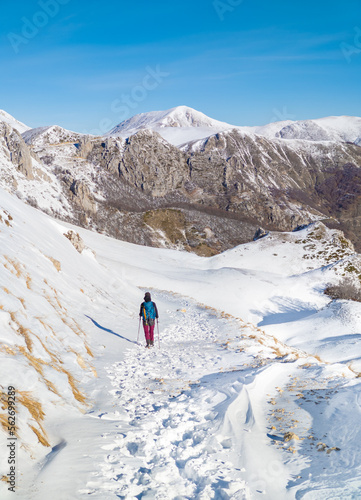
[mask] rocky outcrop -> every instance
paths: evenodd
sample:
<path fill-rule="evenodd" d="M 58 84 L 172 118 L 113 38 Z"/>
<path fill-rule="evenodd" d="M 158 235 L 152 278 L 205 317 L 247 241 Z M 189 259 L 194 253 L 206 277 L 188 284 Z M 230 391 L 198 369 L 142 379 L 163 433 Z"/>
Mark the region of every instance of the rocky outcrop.
<path fill-rule="evenodd" d="M 85 245 L 82 239 L 79 234 L 71 230 L 70 230 L 66 233 L 64 233 L 64 235 L 72 244 L 79 253 L 82 253 L 85 247 Z"/>
<path fill-rule="evenodd" d="M 262 238 L 268 235 L 270 233 L 266 231 L 261 227 L 257 229 L 253 238 L 253 241 L 257 241 L 257 240 Z"/>
<path fill-rule="evenodd" d="M 91 153 L 93 149 L 93 144 L 89 136 L 83 136 L 76 145 L 76 146 L 78 150 L 78 156 L 83 158 L 87 158 Z"/>
<path fill-rule="evenodd" d="M 79 180 L 73 180 L 70 186 L 70 190 L 73 195 L 73 199 L 75 203 L 81 207 L 85 212 L 90 213 L 96 213 L 97 208 L 96 207 L 96 203 L 92 195 L 88 186 L 83 182 Z"/>
<path fill-rule="evenodd" d="M 65 193 L 72 204 L 74 204 L 76 209 L 79 210 L 79 209 L 83 211 L 85 216 L 95 214 L 97 210 L 97 205 L 91 192 L 88 186 L 84 181 L 74 178 L 69 170 L 64 171 L 66 172 L 60 171 L 59 173 L 62 181 L 66 189 Z"/>
<path fill-rule="evenodd" d="M 185 182 L 188 180 L 188 168 L 184 154 L 175 147 L 163 140 L 159 134 L 149 131 L 143 131 L 136 134 L 127 140 L 125 145 L 119 170 L 119 174 L 129 182 L 155 197 L 163 196 L 175 190 L 183 190 Z"/>
<path fill-rule="evenodd" d="M 115 175 L 119 175 L 119 165 L 123 148 L 122 141 L 110 138 L 104 140 L 100 138 L 93 140 L 87 138 L 80 141 L 77 145 L 79 156 L 86 159 L 95 165 L 99 166 Z"/>
<path fill-rule="evenodd" d="M 183 189 L 185 183 L 189 178 L 189 171 L 185 156 L 180 150 L 166 142 L 159 134 L 149 131 L 141 131 L 125 141 L 109 138 L 105 140 L 92 141 L 91 145 L 81 145 L 80 150 L 82 156 L 86 153 L 86 158 L 93 163 L 100 166 L 117 175 L 125 182 L 155 197 L 162 197 L 175 190 Z"/>
<path fill-rule="evenodd" d="M 34 178 L 32 163 L 32 159 L 30 151 L 18 131 L 14 129 L 9 125 L 1 121 L 0 126 L 0 138 L 3 142 L 5 151 L 11 161 L 22 174 L 29 180 Z"/>

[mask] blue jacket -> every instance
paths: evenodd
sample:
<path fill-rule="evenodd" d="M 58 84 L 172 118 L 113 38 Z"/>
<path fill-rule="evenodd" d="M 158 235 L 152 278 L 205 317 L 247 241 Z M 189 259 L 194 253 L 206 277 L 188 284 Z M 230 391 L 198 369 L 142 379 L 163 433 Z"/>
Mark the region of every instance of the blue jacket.
<path fill-rule="evenodd" d="M 157 307 L 155 303 L 156 302 L 149 301 L 147 302 L 143 302 L 140 307 L 140 311 L 139 316 L 142 317 L 144 322 L 145 322 L 149 319 L 154 319 L 159 317 Z"/>

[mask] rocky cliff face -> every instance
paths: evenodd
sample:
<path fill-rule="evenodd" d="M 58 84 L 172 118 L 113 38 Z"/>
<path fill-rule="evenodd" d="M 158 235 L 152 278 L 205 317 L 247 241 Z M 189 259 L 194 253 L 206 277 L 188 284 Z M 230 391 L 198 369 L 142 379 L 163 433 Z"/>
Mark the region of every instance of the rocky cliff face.
<path fill-rule="evenodd" d="M 32 160 L 30 152 L 19 132 L 6 123 L 0 121 L 0 139 L 3 145 L 3 150 L 10 160 L 21 173 L 28 179 L 34 179 L 32 164 Z"/>
<path fill-rule="evenodd" d="M 262 224 L 284 230 L 289 230 L 302 223 L 312 214 L 336 215 L 336 207 L 330 208 L 329 200 L 323 194 L 322 185 L 337 182 L 342 172 L 346 176 L 351 164 L 356 172 L 361 164 L 361 148 L 353 144 L 331 143 L 322 142 L 309 144 L 303 141 L 286 142 L 278 140 L 269 140 L 263 137 L 246 135 L 236 131 L 218 134 L 203 142 L 189 146 L 187 152 L 189 156 L 188 163 L 191 170 L 191 179 L 194 184 L 202 188 L 203 193 L 220 207 L 230 212 L 246 214 L 256 218 Z M 361 202 L 353 199 L 357 206 Z"/>
<path fill-rule="evenodd" d="M 162 197 L 175 190 L 182 188 L 189 176 L 185 155 L 175 147 L 163 140 L 160 135 L 155 132 L 145 130 L 136 134 L 128 139 L 121 141 L 110 138 L 86 143 L 80 145 L 80 154 L 85 155 L 88 160 L 94 164 L 102 167 L 121 178 L 127 183 L 154 197 Z"/>
<path fill-rule="evenodd" d="M 317 219 L 329 219 L 330 224 L 339 224 L 356 245 L 357 250 L 361 248 L 361 148 L 355 144 L 340 142 L 272 139 L 234 129 L 218 133 L 203 140 L 189 143 L 179 148 L 170 144 L 155 131 L 143 130 L 126 139 L 83 136 L 55 127 L 26 132 L 27 146 L 18 133 L 3 123 L 0 128 L 2 151 L 24 180 L 32 181 L 35 188 L 39 179 L 39 193 L 33 188 L 35 198 L 44 196 L 44 189 L 52 193 L 50 212 L 61 218 L 118 238 L 141 244 L 185 249 L 204 255 L 211 255 L 252 239 L 260 225 L 265 229 L 291 230 Z"/>

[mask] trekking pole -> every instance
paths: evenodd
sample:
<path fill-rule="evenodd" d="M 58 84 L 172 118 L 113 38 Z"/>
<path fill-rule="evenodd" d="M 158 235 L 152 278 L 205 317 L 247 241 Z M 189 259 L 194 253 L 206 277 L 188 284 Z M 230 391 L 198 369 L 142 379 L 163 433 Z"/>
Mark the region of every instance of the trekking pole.
<path fill-rule="evenodd" d="M 140 331 L 141 317 L 139 317 L 139 321 L 138 332 L 137 340 L 137 344 L 139 344 L 139 335 Z"/>
<path fill-rule="evenodd" d="M 158 317 L 157 319 L 157 324 L 158 336 L 158 340 L 159 350 L 160 348 L 160 341 L 159 330 L 159 326 Z"/>

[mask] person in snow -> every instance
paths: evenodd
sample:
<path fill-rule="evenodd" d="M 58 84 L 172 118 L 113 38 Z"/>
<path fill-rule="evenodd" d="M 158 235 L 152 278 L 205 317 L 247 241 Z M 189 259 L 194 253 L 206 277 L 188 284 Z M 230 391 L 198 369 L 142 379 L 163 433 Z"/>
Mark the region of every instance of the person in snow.
<path fill-rule="evenodd" d="M 154 335 L 155 319 L 158 319 L 158 312 L 156 304 L 151 299 L 151 294 L 148 292 L 146 292 L 144 298 L 144 302 L 141 303 L 139 316 L 143 319 L 143 325 L 146 341 L 146 347 L 154 346 Z"/>

